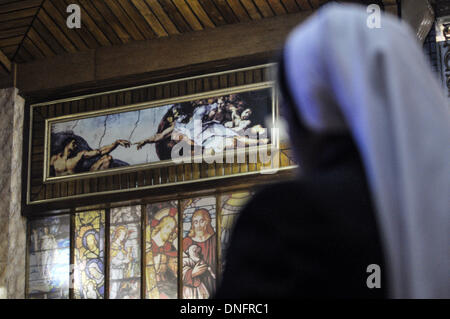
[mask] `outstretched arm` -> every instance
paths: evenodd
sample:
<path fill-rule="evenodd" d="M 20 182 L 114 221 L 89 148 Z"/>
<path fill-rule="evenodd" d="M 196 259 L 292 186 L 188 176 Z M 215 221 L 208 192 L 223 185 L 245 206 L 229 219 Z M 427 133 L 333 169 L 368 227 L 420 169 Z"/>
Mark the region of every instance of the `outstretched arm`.
<path fill-rule="evenodd" d="M 168 135 L 172 133 L 173 130 L 175 125 L 173 124 L 167 128 L 163 131 L 152 136 L 148 138 L 143 140 L 136 143 L 137 145 L 137 149 L 139 150 L 144 146 L 147 144 L 151 143 L 155 143 L 162 140 L 163 139 Z"/>
<path fill-rule="evenodd" d="M 104 146 L 99 149 L 97 149 L 89 151 L 81 151 L 77 154 L 75 158 L 79 160 L 83 157 L 85 158 L 89 158 L 100 155 L 104 155 L 108 154 L 118 147 L 119 145 L 123 146 L 127 148 L 131 145 L 129 141 L 120 139 L 118 140 L 117 140 L 113 143 L 109 145 Z"/>
<path fill-rule="evenodd" d="M 131 144 L 129 141 L 121 139 L 120 139 L 118 140 L 117 140 L 113 143 L 109 145 L 101 147 L 99 150 L 100 151 L 100 155 L 103 155 L 108 154 L 118 147 L 120 145 L 124 147 L 129 148 Z"/>
<path fill-rule="evenodd" d="M 92 150 L 90 151 L 82 151 L 77 154 L 77 156 L 80 155 L 87 158 L 93 157 L 101 154 L 100 150 Z"/>

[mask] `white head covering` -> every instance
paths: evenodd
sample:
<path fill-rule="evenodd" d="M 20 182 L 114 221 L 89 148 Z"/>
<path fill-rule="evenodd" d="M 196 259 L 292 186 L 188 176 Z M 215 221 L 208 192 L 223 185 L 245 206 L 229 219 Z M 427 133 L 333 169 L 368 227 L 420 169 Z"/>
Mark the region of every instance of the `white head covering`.
<path fill-rule="evenodd" d="M 380 28 L 369 28 L 366 23 L 369 16 L 362 6 L 330 4 L 323 7 L 318 13 L 292 32 L 286 44 L 284 54 L 286 81 L 302 121 L 312 132 L 337 133 L 350 131 L 361 155 L 375 203 L 388 269 L 382 274 L 387 274 L 391 298 L 450 298 L 449 236 L 450 230 L 450 110 L 442 90 L 431 71 L 420 46 L 407 25 L 394 17 L 382 16 Z"/>

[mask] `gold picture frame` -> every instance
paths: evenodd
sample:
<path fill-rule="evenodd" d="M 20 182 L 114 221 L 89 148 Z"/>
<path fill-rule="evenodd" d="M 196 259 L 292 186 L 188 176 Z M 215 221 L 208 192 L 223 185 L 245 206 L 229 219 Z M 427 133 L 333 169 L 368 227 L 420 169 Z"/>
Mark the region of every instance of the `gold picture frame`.
<path fill-rule="evenodd" d="M 85 178 L 112 175 L 120 173 L 139 171 L 145 169 L 170 166 L 178 164 L 172 159 L 136 164 L 128 166 L 109 168 L 102 170 L 84 172 L 61 176 L 50 176 L 51 142 L 52 125 L 72 121 L 99 117 L 107 115 L 118 114 L 155 108 L 162 107 L 173 104 L 187 102 L 191 102 L 203 99 L 223 97 L 232 94 L 236 94 L 267 89 L 269 89 L 271 94 L 271 113 L 272 127 L 275 127 L 278 119 L 278 102 L 276 89 L 273 81 L 266 81 L 257 83 L 239 86 L 223 89 L 213 90 L 201 93 L 191 94 L 173 98 L 161 99 L 148 102 L 133 104 L 103 110 L 99 110 L 67 115 L 45 119 L 44 150 L 43 183 L 53 183 L 63 181 L 77 180 Z M 279 136 L 275 135 L 267 146 L 269 148 L 279 149 Z M 236 149 L 232 152 L 236 154 L 243 152 L 257 152 L 257 147 L 250 146 L 240 149 Z M 227 151 L 223 151 L 223 157 L 227 155 Z M 193 156 L 191 159 L 196 160 Z M 45 105 L 45 103 L 39 105 Z"/>

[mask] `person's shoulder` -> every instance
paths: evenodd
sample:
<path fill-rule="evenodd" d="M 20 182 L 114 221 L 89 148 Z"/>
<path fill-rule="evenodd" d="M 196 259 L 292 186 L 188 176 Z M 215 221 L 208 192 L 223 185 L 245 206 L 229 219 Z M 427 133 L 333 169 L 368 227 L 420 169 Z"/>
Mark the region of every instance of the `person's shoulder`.
<path fill-rule="evenodd" d="M 287 214 L 291 212 L 297 211 L 299 207 L 303 207 L 305 209 L 310 205 L 307 185 L 308 183 L 302 180 L 290 180 L 267 185 L 262 187 L 256 191 L 252 198 L 244 208 L 242 212 L 249 215 L 257 214 L 261 216 L 266 214 L 271 215 L 275 214 L 279 216 Z"/>
<path fill-rule="evenodd" d="M 281 197 L 288 197 L 295 194 L 301 193 L 305 188 L 305 181 L 300 179 L 292 180 L 284 181 L 266 185 L 256 190 L 253 198 L 261 200 L 271 200 L 274 196 Z"/>

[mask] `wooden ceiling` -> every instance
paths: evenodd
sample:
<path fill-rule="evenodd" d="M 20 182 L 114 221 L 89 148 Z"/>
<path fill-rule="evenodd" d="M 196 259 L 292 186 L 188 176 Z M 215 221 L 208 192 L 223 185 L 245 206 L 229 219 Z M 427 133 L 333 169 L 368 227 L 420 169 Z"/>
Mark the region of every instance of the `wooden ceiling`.
<path fill-rule="evenodd" d="M 11 71 L 11 63 L 23 63 L 69 52 L 74 52 L 106 46 L 124 44 L 130 42 L 165 37 L 188 32 L 219 27 L 223 25 L 267 18 L 308 10 L 313 10 L 329 0 L 19 0 L 0 0 L 0 74 Z M 67 6 L 74 3 L 80 5 L 82 26 L 80 29 L 70 29 L 66 27 Z M 391 2 L 396 0 L 388 0 L 384 2 Z"/>

